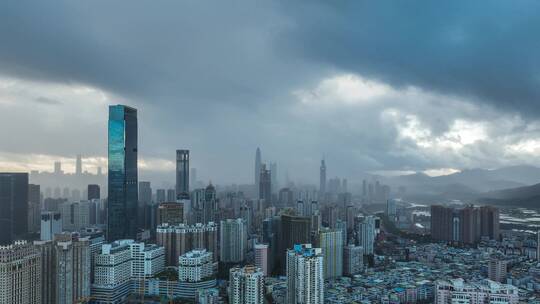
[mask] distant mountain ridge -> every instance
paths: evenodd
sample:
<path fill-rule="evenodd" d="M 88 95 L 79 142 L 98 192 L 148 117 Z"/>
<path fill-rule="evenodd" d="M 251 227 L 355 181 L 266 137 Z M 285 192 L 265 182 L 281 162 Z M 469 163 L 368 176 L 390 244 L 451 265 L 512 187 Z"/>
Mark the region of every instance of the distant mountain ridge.
<path fill-rule="evenodd" d="M 514 166 L 491 170 L 485 169 L 471 169 L 447 175 L 431 177 L 423 173 L 418 173 L 388 178 L 387 182 L 392 186 L 396 187 L 403 186 L 407 188 L 407 196 L 414 198 L 419 196 L 432 199 L 456 199 L 475 200 L 481 198 L 499 199 L 505 197 L 511 197 L 517 193 L 523 193 L 523 191 L 529 189 L 532 195 L 540 194 L 540 168 L 532 166 Z M 537 188 L 528 189 L 534 184 Z M 503 193 L 497 194 L 497 191 L 507 191 Z"/>

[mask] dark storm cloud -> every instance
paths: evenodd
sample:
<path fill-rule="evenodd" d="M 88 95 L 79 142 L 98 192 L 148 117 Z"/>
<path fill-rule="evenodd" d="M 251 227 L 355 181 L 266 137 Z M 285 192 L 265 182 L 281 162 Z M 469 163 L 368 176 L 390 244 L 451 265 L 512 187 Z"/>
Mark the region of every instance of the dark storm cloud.
<path fill-rule="evenodd" d="M 536 1 L 342 1 L 322 1 L 317 5 L 298 5 L 283 11 L 297 20 L 297 26 L 288 33 L 287 41 L 294 44 L 299 56 L 309 56 L 316 63 L 323 62 L 398 86 L 416 86 L 449 94 L 467 96 L 511 110 L 535 115 L 539 112 L 540 88 L 540 41 L 537 36 L 540 31 L 540 2 Z"/>
<path fill-rule="evenodd" d="M 280 91 L 314 80 L 316 72 L 332 67 L 355 72 L 398 86 L 412 85 L 449 94 L 463 95 L 524 112 L 536 110 L 540 96 L 540 41 L 537 35 L 540 30 L 539 3 L 535 1 L 507 2 L 452 1 L 448 2 L 418 1 L 275 2 L 232 1 L 228 2 L 163 2 L 159 3 L 94 1 L 90 2 L 3 2 L 0 8 L 2 46 L 0 50 L 0 66 L 4 72 L 51 80 L 91 83 L 129 96 L 142 96 L 144 100 L 187 104 L 225 102 L 245 106 L 272 99 Z"/>

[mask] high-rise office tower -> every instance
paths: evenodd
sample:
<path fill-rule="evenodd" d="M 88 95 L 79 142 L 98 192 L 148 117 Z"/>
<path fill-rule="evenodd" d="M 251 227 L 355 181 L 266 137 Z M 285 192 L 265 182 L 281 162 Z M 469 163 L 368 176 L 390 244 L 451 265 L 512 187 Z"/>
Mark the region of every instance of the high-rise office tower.
<path fill-rule="evenodd" d="M 75 174 L 79 176 L 82 175 L 82 157 L 79 153 L 76 158 L 76 169 Z"/>
<path fill-rule="evenodd" d="M 40 220 L 41 204 L 41 200 L 40 185 L 30 184 L 28 186 L 28 228 L 29 232 L 35 233 L 40 231 Z"/>
<path fill-rule="evenodd" d="M 177 196 L 176 191 L 175 189 L 168 189 L 167 192 L 167 202 L 175 202 L 177 200 Z"/>
<path fill-rule="evenodd" d="M 234 268 L 230 269 L 230 273 L 229 280 L 230 284 L 229 299 L 229 304 L 261 304 L 265 303 L 264 298 L 264 272 L 259 268 L 250 265 L 242 268 Z"/>
<path fill-rule="evenodd" d="M 326 192 L 326 169 L 325 160 L 323 159 L 321 160 L 320 171 L 320 185 L 319 190 L 321 198 L 324 198 L 324 196 Z"/>
<path fill-rule="evenodd" d="M 273 163 L 270 163 L 271 184 L 271 187 L 272 193 L 277 193 L 278 185 L 277 176 L 277 163 L 275 162 L 271 162 Z"/>
<path fill-rule="evenodd" d="M 285 255 L 287 250 L 293 248 L 297 244 L 306 244 L 311 242 L 311 217 L 294 216 L 286 214 L 282 214 L 280 222 L 278 244 L 277 256 L 273 257 L 280 263 L 282 270 L 285 269 Z"/>
<path fill-rule="evenodd" d="M 176 150 L 176 194 L 178 199 L 189 199 L 189 150 Z"/>
<path fill-rule="evenodd" d="M 8 245 L 18 238 L 25 238 L 28 232 L 28 173 L 0 173 L 0 245 Z"/>
<path fill-rule="evenodd" d="M 158 203 L 158 204 L 166 201 L 166 190 L 164 189 L 157 189 L 156 192 L 156 203 Z"/>
<path fill-rule="evenodd" d="M 287 250 L 286 269 L 287 286 L 286 299 L 286 304 L 307 303 L 320 304 L 324 303 L 324 258 L 320 248 L 312 248 L 311 244 L 298 244 L 293 247 L 295 248 Z"/>
<path fill-rule="evenodd" d="M 45 241 L 53 239 L 55 234 L 58 234 L 62 232 L 62 222 L 61 213 L 59 212 L 43 211 L 45 212 L 41 212 L 41 221 L 40 240 Z"/>
<path fill-rule="evenodd" d="M 365 255 L 372 255 L 374 252 L 374 243 L 376 235 L 375 226 L 375 217 L 370 215 L 371 216 L 358 216 L 356 223 L 356 228 L 358 243 L 363 249 Z"/>
<path fill-rule="evenodd" d="M 86 201 L 81 201 L 70 203 L 66 202 L 62 205 L 61 209 L 62 219 L 62 226 L 63 230 L 70 231 L 76 231 L 90 226 L 90 219 L 93 208 L 92 207 L 92 202 Z"/>
<path fill-rule="evenodd" d="M 267 244 L 255 244 L 254 250 L 255 252 L 255 266 L 261 269 L 265 276 L 269 276 L 269 245 Z"/>
<path fill-rule="evenodd" d="M 261 167 L 261 162 L 262 164 L 261 155 L 261 151 L 258 147 L 256 151 L 255 164 L 255 169 L 254 167 L 255 172 L 254 176 L 255 182 L 255 188 L 257 195 L 259 192 L 259 186 Z"/>
<path fill-rule="evenodd" d="M 280 206 L 284 207 L 288 207 L 292 206 L 293 202 L 293 191 L 289 188 L 283 188 L 279 191 L 279 195 L 278 197 Z"/>
<path fill-rule="evenodd" d="M 100 186 L 96 184 L 89 184 L 87 187 L 87 199 L 90 200 L 96 199 L 100 199 Z"/>
<path fill-rule="evenodd" d="M 197 180 L 197 169 L 195 168 L 191 168 L 190 171 L 190 181 L 191 187 L 196 188 Z"/>
<path fill-rule="evenodd" d="M 343 245 L 342 231 L 337 229 L 325 228 L 319 231 L 318 240 L 318 247 L 321 248 L 324 259 L 324 275 L 325 279 L 341 277 L 343 272 Z"/>
<path fill-rule="evenodd" d="M 271 171 L 266 169 L 266 165 L 262 163 L 261 168 L 259 182 L 259 199 L 263 199 L 264 201 L 264 205 L 263 209 L 267 208 L 267 207 L 271 206 L 272 189 L 271 182 Z"/>
<path fill-rule="evenodd" d="M 139 198 L 138 196 L 140 206 L 149 205 L 152 203 L 152 192 L 151 183 L 147 181 L 143 181 L 139 182 Z"/>
<path fill-rule="evenodd" d="M 30 244 L 25 241 L 14 241 L 16 243 L 0 247 L 0 283 L 0 303 L 21 304 L 41 304 L 41 257 L 39 252 Z"/>
<path fill-rule="evenodd" d="M 393 199 L 388 199 L 387 202 L 386 214 L 391 221 L 395 221 L 396 215 L 397 217 L 396 201 Z"/>
<path fill-rule="evenodd" d="M 63 172 L 61 168 L 61 163 L 60 161 L 56 161 L 55 163 L 54 161 L 54 173 L 58 175 L 61 174 L 63 174 Z"/>
<path fill-rule="evenodd" d="M 221 221 L 220 226 L 220 261 L 227 263 L 239 263 L 244 261 L 247 248 L 247 231 L 245 222 L 240 218 L 236 219 L 229 219 Z"/>
<path fill-rule="evenodd" d="M 343 271 L 345 276 L 353 276 L 360 273 L 363 269 L 363 249 L 361 246 L 357 246 L 353 244 L 349 244 L 343 248 L 343 261 L 344 267 Z"/>
<path fill-rule="evenodd" d="M 122 105 L 109 106 L 108 141 L 108 192 L 107 215 L 107 239 L 110 241 L 121 239 L 136 238 L 137 226 L 138 186 L 137 147 L 137 134 L 138 130 L 137 123 L 137 110 L 133 108 Z"/>

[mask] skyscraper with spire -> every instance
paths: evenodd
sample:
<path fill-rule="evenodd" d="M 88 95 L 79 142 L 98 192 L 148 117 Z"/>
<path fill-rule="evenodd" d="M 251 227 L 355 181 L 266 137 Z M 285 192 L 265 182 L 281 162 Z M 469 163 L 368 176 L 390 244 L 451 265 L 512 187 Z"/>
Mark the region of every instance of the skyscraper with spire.
<path fill-rule="evenodd" d="M 82 156 L 79 154 L 78 153 L 76 160 L 76 175 L 80 176 L 82 173 Z"/>
<path fill-rule="evenodd" d="M 189 199 L 189 150 L 176 150 L 176 193 L 177 199 Z"/>
<path fill-rule="evenodd" d="M 319 186 L 320 197 L 323 198 L 326 192 L 326 167 L 324 157 L 321 161 L 320 172 L 320 188 Z"/>
<path fill-rule="evenodd" d="M 256 151 L 255 163 L 254 174 L 254 178 L 256 190 L 257 195 L 259 192 L 260 175 L 261 167 L 261 151 L 259 147 L 258 147 Z"/>

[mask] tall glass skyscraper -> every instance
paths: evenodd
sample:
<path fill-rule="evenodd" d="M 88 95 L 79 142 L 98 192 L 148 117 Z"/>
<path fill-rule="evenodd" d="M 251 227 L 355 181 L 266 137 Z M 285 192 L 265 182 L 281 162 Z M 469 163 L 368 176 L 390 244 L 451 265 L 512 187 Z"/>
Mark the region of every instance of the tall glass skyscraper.
<path fill-rule="evenodd" d="M 176 194 L 178 199 L 189 199 L 189 150 L 176 150 Z"/>
<path fill-rule="evenodd" d="M 137 230 L 138 179 L 137 164 L 137 110 L 128 106 L 120 105 L 111 105 L 109 109 L 108 136 L 108 192 L 107 215 L 107 240 L 110 242 L 120 239 L 135 239 Z"/>

